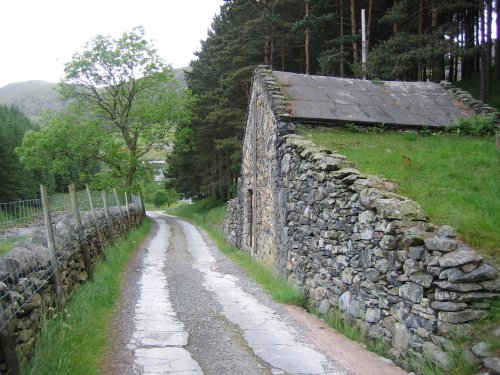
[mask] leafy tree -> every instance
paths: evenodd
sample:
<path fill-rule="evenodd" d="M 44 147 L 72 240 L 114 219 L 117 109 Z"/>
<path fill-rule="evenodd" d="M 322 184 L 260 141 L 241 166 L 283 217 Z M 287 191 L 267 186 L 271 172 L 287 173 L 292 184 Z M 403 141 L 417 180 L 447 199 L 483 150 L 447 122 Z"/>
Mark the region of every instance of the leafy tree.
<path fill-rule="evenodd" d="M 178 195 L 176 191 L 172 189 L 166 190 L 162 189 L 158 189 L 155 193 L 153 197 L 153 203 L 156 207 L 169 206 L 176 202 L 178 199 Z"/>
<path fill-rule="evenodd" d="M 176 125 L 189 120 L 189 95 L 175 80 L 171 69 L 163 61 L 149 42 L 144 39 L 144 28 L 137 27 L 129 32 L 125 32 L 118 40 L 99 35 L 87 43 L 83 51 L 74 55 L 71 61 L 65 65 L 65 77 L 62 83 L 62 93 L 66 98 L 74 100 L 79 108 L 84 108 L 85 119 L 78 123 L 92 134 L 91 128 L 96 131 L 92 137 L 89 157 L 96 159 L 106 165 L 113 175 L 123 179 L 125 187 L 130 187 L 141 165 L 140 159 L 155 146 L 165 144 Z M 81 150 L 73 150 L 78 154 Z"/>

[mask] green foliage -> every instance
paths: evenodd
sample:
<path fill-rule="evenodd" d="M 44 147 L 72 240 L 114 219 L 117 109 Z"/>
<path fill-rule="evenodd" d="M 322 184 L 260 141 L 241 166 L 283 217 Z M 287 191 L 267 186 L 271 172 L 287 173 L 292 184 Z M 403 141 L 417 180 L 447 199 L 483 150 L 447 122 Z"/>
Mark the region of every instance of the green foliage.
<path fill-rule="evenodd" d="M 156 208 L 157 207 L 169 206 L 173 204 L 178 200 L 178 196 L 177 192 L 173 189 L 166 190 L 162 189 L 158 189 L 154 194 L 152 201 Z"/>
<path fill-rule="evenodd" d="M 76 104 L 72 109 L 78 108 L 78 116 L 83 116 L 82 126 L 88 126 L 87 132 L 96 131 L 91 139 L 88 159 L 102 163 L 107 167 L 101 169 L 100 176 L 104 181 L 108 178 L 121 178 L 125 187 L 131 187 L 141 168 L 140 159 L 155 147 L 163 145 L 172 137 L 175 127 L 190 122 L 190 94 L 174 78 L 171 68 L 166 65 L 149 42 L 144 39 L 144 28 L 136 27 L 131 31 L 125 32 L 118 40 L 99 35 L 87 43 L 83 51 L 73 55 L 73 59 L 65 65 L 66 76 L 63 81 L 62 92 L 66 98 L 73 100 Z M 75 122 L 68 122 L 65 126 L 71 126 Z M 58 160 L 58 155 L 54 155 L 54 160 Z M 72 150 L 78 154 L 81 150 Z"/>
<path fill-rule="evenodd" d="M 196 98 L 191 123 L 177 128 L 174 137 L 174 149 L 169 161 L 169 182 L 184 196 L 197 197 L 215 195 L 222 200 L 234 196 L 241 158 L 241 143 L 243 138 L 252 73 L 257 65 L 265 63 L 275 70 L 305 73 L 307 55 L 310 75 L 319 73 L 347 77 L 361 76 L 363 70 L 360 61 L 359 9 L 365 8 L 368 3 L 358 0 L 340 2 L 321 0 L 271 0 L 261 1 L 234 0 L 224 2 L 219 15 L 215 17 L 208 35 L 197 55 L 198 59 L 190 63 L 192 70 L 187 76 L 188 85 Z M 474 62 L 483 49 L 475 45 L 474 30 L 480 13 L 471 2 L 445 0 L 433 3 L 425 2 L 421 11 L 418 1 L 403 0 L 399 1 L 382 0 L 371 2 L 372 8 L 369 19 L 369 51 L 366 69 L 368 76 L 389 80 L 443 80 L 447 71 L 449 80 L 456 81 L 455 72 L 460 71 L 464 77 L 478 67 Z M 356 27 L 351 29 L 351 15 L 356 19 Z M 461 20 L 461 28 L 457 30 L 457 20 Z M 351 14 L 351 3 L 356 11 Z M 306 3 L 310 11 L 306 16 Z"/>
<path fill-rule="evenodd" d="M 246 252 L 239 250 L 232 246 L 225 240 L 223 235 L 220 230 L 226 214 L 226 205 L 213 197 L 198 201 L 191 205 L 179 205 L 167 211 L 169 213 L 189 219 L 202 227 L 210 236 L 221 250 L 243 269 L 269 293 L 276 302 L 305 306 L 306 300 L 304 295 L 298 287 L 289 284 L 285 276 L 275 272 L 270 265 L 264 263 L 254 259 Z"/>
<path fill-rule="evenodd" d="M 353 133 L 342 129 L 332 128 L 303 129 L 298 130 L 319 145 L 343 153 L 356 163 L 360 171 L 387 178 L 399 184 L 399 192 L 417 201 L 428 214 L 433 223 L 451 225 L 457 229 L 462 239 L 474 246 L 485 255 L 490 255 L 493 261 L 497 262 L 495 255 L 499 251 L 500 233 L 497 226 L 500 221 L 500 175 L 494 137 L 459 137 L 449 134 L 436 134 L 426 137 L 419 137 L 413 134 L 386 131 L 382 134 L 372 133 Z"/>
<path fill-rule="evenodd" d="M 15 236 L 17 237 L 7 238 L 9 239 L 0 240 L 0 256 L 2 256 L 7 253 L 11 251 L 15 246 L 18 243 L 26 239 L 28 237 L 26 236 Z M 1 217 L 1 212 L 0 215 Z"/>
<path fill-rule="evenodd" d="M 20 200 L 35 197 L 37 191 L 36 178 L 34 174 L 23 168 L 18 156 L 15 152 L 15 148 L 21 144 L 24 134 L 33 130 L 37 127 L 16 108 L 11 107 L 7 107 L 0 105 L 0 202 L 7 202 Z"/>
<path fill-rule="evenodd" d="M 62 314 L 58 314 L 52 317 L 48 316 L 37 346 L 35 356 L 31 362 L 24 365 L 21 373 L 27 375 L 45 375 L 60 374 L 83 375 L 99 374 L 106 354 L 106 348 L 110 340 L 110 326 L 121 291 L 122 276 L 129 260 L 139 245 L 151 230 L 152 226 L 150 219 L 146 218 L 144 224 L 138 229 L 131 232 L 126 240 L 122 240 L 106 250 L 107 260 L 99 262 L 95 268 L 93 280 L 89 281 L 77 288 L 67 305 L 67 319 L 63 319 Z"/>
<path fill-rule="evenodd" d="M 318 316 L 334 329 L 351 340 L 359 342 L 365 345 L 367 349 L 383 357 L 389 358 L 389 346 L 381 339 L 372 340 L 350 321 L 346 320 L 340 310 L 335 307 L 330 308 L 328 312 L 324 314 L 318 312 L 316 308 L 309 303 L 308 308 L 310 312 Z"/>
<path fill-rule="evenodd" d="M 482 136 L 495 134 L 499 129 L 498 125 L 496 125 L 494 118 L 491 116 L 473 116 L 472 118 L 464 117 L 460 117 L 448 130 L 455 132 L 457 135 L 461 135 Z"/>

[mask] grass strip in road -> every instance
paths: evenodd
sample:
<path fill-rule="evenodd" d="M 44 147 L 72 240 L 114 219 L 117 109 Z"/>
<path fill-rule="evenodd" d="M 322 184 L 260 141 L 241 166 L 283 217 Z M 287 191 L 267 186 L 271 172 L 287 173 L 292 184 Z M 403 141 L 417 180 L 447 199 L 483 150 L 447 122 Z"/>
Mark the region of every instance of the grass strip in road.
<path fill-rule="evenodd" d="M 122 275 L 132 255 L 151 230 L 153 222 L 146 217 L 141 227 L 129 233 L 127 239 L 122 239 L 106 251 L 107 261 L 102 261 L 96 266 L 93 279 L 78 287 L 67 305 L 67 318 L 63 319 L 60 313 L 47 319 L 38 342 L 35 356 L 31 362 L 23 366 L 22 374 L 37 375 L 89 375 L 98 374 L 103 362 L 110 335 L 109 327 L 121 293 Z"/>
<path fill-rule="evenodd" d="M 205 230 L 215 243 L 219 249 L 244 270 L 258 283 L 264 288 L 275 301 L 282 303 L 306 307 L 306 300 L 304 294 L 299 288 L 288 283 L 286 277 L 273 270 L 271 266 L 252 258 L 248 253 L 240 250 L 229 244 L 224 238 L 220 230 L 226 213 L 226 205 L 214 199 L 205 199 L 190 205 L 186 204 L 179 205 L 175 207 L 167 209 L 168 213 L 188 219 L 197 224 Z"/>

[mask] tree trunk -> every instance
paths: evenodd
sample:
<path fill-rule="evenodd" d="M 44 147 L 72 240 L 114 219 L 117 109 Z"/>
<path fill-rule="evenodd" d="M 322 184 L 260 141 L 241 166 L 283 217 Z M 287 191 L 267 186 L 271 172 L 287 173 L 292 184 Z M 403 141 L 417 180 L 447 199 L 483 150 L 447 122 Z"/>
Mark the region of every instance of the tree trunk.
<path fill-rule="evenodd" d="M 269 65 L 270 63 L 270 40 L 269 29 L 267 26 L 268 6 L 268 0 L 264 0 L 264 18 L 265 22 L 264 23 L 265 27 L 265 31 L 264 52 L 264 61 L 265 65 Z"/>
<path fill-rule="evenodd" d="M 344 78 L 344 59 L 343 55 L 344 49 L 344 44 L 343 40 L 344 34 L 344 28 L 343 7 L 343 0 L 339 0 L 340 16 L 340 28 L 341 44 L 340 48 L 341 50 L 340 71 L 340 76 Z"/>
<path fill-rule="evenodd" d="M 438 83 L 444 79 L 444 57 L 440 54 L 435 54 L 433 57 L 433 62 L 432 81 Z M 433 7 L 431 12 L 432 16 L 432 31 L 436 31 L 439 25 L 439 18 L 438 9 L 435 7 Z"/>
<path fill-rule="evenodd" d="M 496 0 L 495 4 L 496 6 L 496 29 L 495 50 L 495 78 L 496 80 L 500 80 L 500 0 Z"/>
<path fill-rule="evenodd" d="M 464 11 L 464 18 L 463 22 L 464 26 L 463 30 L 464 50 L 464 56 L 462 60 L 462 79 L 467 79 L 471 77 L 475 70 L 475 56 L 471 52 L 475 46 L 475 18 L 476 11 L 473 9 L 468 9 Z"/>
<path fill-rule="evenodd" d="M 482 0 L 480 3 L 480 38 L 481 53 L 480 62 L 480 100 L 484 102 L 487 97 L 487 84 L 488 76 L 487 78 L 486 57 L 486 46 L 485 39 L 486 41 L 485 20 L 485 5 Z"/>
<path fill-rule="evenodd" d="M 419 16 L 418 31 L 418 35 L 422 35 L 423 31 L 423 15 L 424 11 L 423 4 L 424 0 L 420 0 L 419 3 Z M 417 70 L 417 78 L 418 82 L 423 80 L 423 76 L 422 72 L 423 68 L 423 65 L 420 59 L 419 60 Z"/>
<path fill-rule="evenodd" d="M 371 38 L 371 30 L 373 19 L 373 0 L 369 0 L 368 11 L 367 29 L 366 32 L 366 46 L 368 52 L 370 50 Z"/>
<path fill-rule="evenodd" d="M 281 48 L 281 71 L 285 71 L 285 50 L 283 45 Z"/>
<path fill-rule="evenodd" d="M 356 14 L 355 0 L 350 0 L 351 23 L 351 33 L 353 37 L 358 34 L 357 33 Z M 354 40 L 353 39 L 352 46 L 352 51 L 354 65 L 358 63 L 358 43 Z"/>
<path fill-rule="evenodd" d="M 394 35 L 397 35 L 398 33 L 398 26 L 397 22 L 394 22 L 393 25 L 393 31 Z M 393 7 L 396 7 L 397 3 L 397 0 L 393 0 Z"/>
<path fill-rule="evenodd" d="M 484 68 L 485 68 L 484 77 L 484 95 L 486 101 L 491 93 L 491 82 L 492 60 L 492 41 L 491 37 L 492 27 L 492 0 L 486 0 L 485 3 L 486 8 L 485 43 Z"/>
<path fill-rule="evenodd" d="M 491 92 L 491 33 L 492 13 L 491 0 L 485 0 L 481 9 L 481 58 L 481 75 L 480 94 L 480 98 L 484 103 L 487 99 Z M 485 17 L 485 12 L 486 14 L 486 20 Z"/>
<path fill-rule="evenodd" d="M 310 74 L 310 58 L 309 54 L 310 44 L 310 29 L 307 27 L 305 31 L 305 70 L 306 74 Z M 309 2 L 310 1 L 306 0 L 305 5 L 305 14 L 306 20 L 309 16 Z"/>

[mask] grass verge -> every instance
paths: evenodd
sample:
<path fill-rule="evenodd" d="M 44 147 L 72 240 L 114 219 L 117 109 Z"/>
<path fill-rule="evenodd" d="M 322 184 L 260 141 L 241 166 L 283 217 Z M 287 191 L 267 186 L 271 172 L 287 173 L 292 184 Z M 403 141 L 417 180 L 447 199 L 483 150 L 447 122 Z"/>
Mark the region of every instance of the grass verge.
<path fill-rule="evenodd" d="M 37 375 L 84 375 L 99 374 L 99 370 L 102 365 L 109 338 L 109 326 L 121 292 L 122 274 L 135 250 L 151 230 L 152 224 L 150 219 L 146 218 L 141 227 L 129 233 L 127 239 L 121 240 L 106 251 L 107 261 L 100 262 L 95 268 L 93 280 L 84 284 L 77 289 L 67 305 L 67 317 L 65 321 L 59 313 L 51 318 L 47 318 L 38 343 L 35 356 L 31 362 L 23 365 L 22 374 Z"/>
<path fill-rule="evenodd" d="M 18 237 L 14 237 L 3 240 L 0 240 L 0 256 L 2 256 L 11 251 L 17 243 L 22 241 L 26 239 L 28 237 L 26 236 L 16 236 Z"/>
<path fill-rule="evenodd" d="M 388 130 L 356 133 L 347 129 L 333 128 L 310 128 L 300 127 L 298 132 L 320 146 L 345 154 L 364 172 L 387 178 L 399 184 L 399 193 L 417 201 L 429 215 L 431 222 L 438 224 L 448 224 L 456 228 L 461 238 L 495 261 L 494 257 L 500 250 L 500 232 L 497 227 L 500 220 L 500 170 L 499 155 L 495 148 L 494 136 L 480 137 L 462 137 L 446 134 L 436 134 L 425 137 L 417 134 L 396 132 Z"/>
<path fill-rule="evenodd" d="M 299 288 L 288 283 L 287 279 L 273 270 L 270 266 L 252 258 L 248 253 L 235 248 L 228 243 L 224 238 L 220 230 L 226 213 L 226 205 L 213 199 L 207 199 L 193 203 L 192 205 L 183 204 L 172 208 L 166 209 L 168 213 L 191 220 L 204 229 L 220 249 L 231 259 L 244 270 L 258 283 L 266 290 L 273 299 L 280 303 L 291 304 L 306 307 L 306 300 L 303 293 Z"/>
<path fill-rule="evenodd" d="M 315 307 L 311 305 L 308 306 L 308 311 L 316 315 L 327 323 L 329 326 L 348 338 L 364 345 L 369 350 L 376 353 L 381 356 L 388 358 L 390 357 L 389 352 L 389 346 L 380 339 L 371 339 L 357 327 L 343 318 L 341 311 L 335 307 L 331 307 L 327 314 L 319 313 Z"/>

